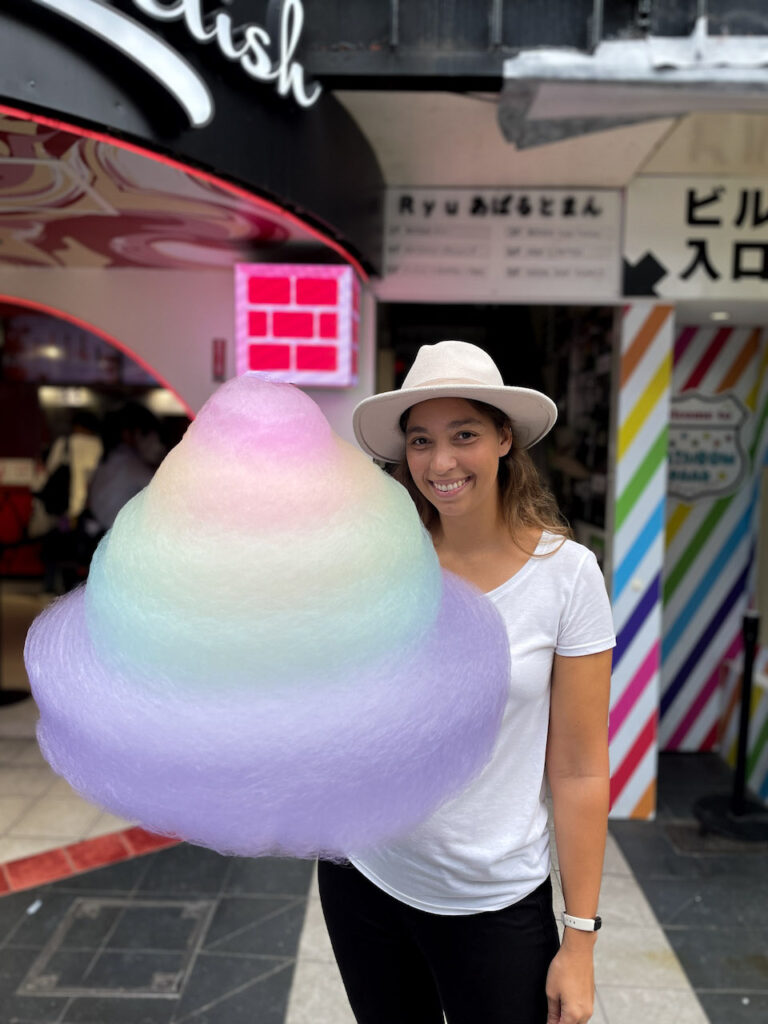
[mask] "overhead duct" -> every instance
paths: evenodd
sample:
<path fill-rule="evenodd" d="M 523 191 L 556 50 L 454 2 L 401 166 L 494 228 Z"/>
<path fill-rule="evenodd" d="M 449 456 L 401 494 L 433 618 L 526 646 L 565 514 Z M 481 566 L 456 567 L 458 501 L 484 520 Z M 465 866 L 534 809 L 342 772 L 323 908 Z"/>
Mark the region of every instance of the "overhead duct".
<path fill-rule="evenodd" d="M 504 62 L 504 83 L 499 102 L 498 118 L 504 137 L 522 149 L 621 126 L 700 111 L 715 112 L 767 112 L 768 103 L 768 36 L 709 36 L 707 17 L 699 17 L 689 37 L 658 37 L 650 35 L 642 39 L 599 42 L 591 55 L 564 48 L 545 48 L 525 50 Z"/>

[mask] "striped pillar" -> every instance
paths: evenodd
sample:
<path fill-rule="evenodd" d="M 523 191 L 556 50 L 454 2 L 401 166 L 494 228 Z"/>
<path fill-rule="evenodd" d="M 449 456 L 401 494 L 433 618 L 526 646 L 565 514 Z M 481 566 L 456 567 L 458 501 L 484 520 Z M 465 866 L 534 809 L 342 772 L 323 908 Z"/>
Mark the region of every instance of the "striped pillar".
<path fill-rule="evenodd" d="M 665 572 L 663 595 L 662 675 L 659 738 L 662 749 L 695 751 L 712 749 L 718 743 L 722 712 L 721 671 L 724 662 L 737 660 L 741 651 L 741 622 L 749 590 L 757 533 L 759 467 L 765 454 L 768 405 L 768 342 L 762 328 L 723 328 L 684 326 L 678 329 L 675 345 L 673 391 L 678 394 L 694 389 L 707 395 L 728 392 L 738 397 L 751 413 L 746 435 L 750 465 L 747 478 L 736 492 L 719 499 L 703 499 L 689 505 L 670 497 L 667 507 Z"/>
<path fill-rule="evenodd" d="M 673 335 L 673 307 L 638 301 L 625 307 L 622 320 L 617 421 L 618 427 L 614 499 L 612 599 L 617 636 L 611 692 L 610 733 L 612 817 L 620 818 L 649 818 L 655 815 L 657 732 L 661 631 L 661 585 L 664 550 L 668 424 Z"/>

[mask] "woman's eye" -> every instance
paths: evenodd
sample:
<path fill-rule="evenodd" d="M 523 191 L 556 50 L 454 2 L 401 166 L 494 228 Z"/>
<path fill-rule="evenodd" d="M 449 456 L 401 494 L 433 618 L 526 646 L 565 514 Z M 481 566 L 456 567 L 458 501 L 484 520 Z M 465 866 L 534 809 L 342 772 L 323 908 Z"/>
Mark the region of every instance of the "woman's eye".
<path fill-rule="evenodd" d="M 469 440 L 473 439 L 476 435 L 471 431 L 462 431 L 457 435 L 459 440 Z"/>
<path fill-rule="evenodd" d="M 429 442 L 427 438 L 421 437 L 414 437 L 409 442 L 411 447 L 422 447 Z"/>

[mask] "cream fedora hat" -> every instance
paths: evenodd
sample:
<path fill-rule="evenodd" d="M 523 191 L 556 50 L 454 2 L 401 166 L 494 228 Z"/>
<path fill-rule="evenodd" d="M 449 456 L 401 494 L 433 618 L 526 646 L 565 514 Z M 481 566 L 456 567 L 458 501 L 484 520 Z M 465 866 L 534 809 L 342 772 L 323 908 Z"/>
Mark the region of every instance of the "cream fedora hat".
<path fill-rule="evenodd" d="M 404 457 L 405 441 L 399 422 L 403 413 L 417 403 L 438 397 L 455 397 L 482 401 L 504 412 L 510 419 L 516 440 L 524 448 L 530 447 L 549 432 L 558 417 L 555 402 L 537 390 L 504 385 L 500 372 L 489 355 L 479 347 L 462 341 L 448 340 L 420 348 L 400 390 L 376 395 L 362 401 L 353 412 L 353 429 L 360 446 L 373 457 L 387 462 L 397 462 Z"/>

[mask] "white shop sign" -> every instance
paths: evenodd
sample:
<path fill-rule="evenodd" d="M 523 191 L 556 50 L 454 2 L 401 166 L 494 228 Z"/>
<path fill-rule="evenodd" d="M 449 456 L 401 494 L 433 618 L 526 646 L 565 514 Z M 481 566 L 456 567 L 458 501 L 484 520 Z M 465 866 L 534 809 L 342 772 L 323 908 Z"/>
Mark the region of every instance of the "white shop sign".
<path fill-rule="evenodd" d="M 390 301 L 459 302 L 508 302 L 616 299 L 619 294 L 621 193 L 611 190 L 519 188 L 501 189 L 389 188 L 386 199 L 384 277 L 376 288 L 378 298 Z"/>
<path fill-rule="evenodd" d="M 742 483 L 748 468 L 748 461 L 743 443 L 742 430 L 749 417 L 748 411 L 736 396 L 729 393 L 714 395 L 691 391 L 672 397 L 670 411 L 668 493 L 680 500 L 689 503 L 706 498 L 712 499 L 734 493 Z"/>
<path fill-rule="evenodd" d="M 625 262 L 624 295 L 652 295 L 672 299 L 765 299 L 768 279 L 768 187 L 764 179 L 750 179 L 646 176 L 636 178 L 628 188 L 624 250 Z"/>

